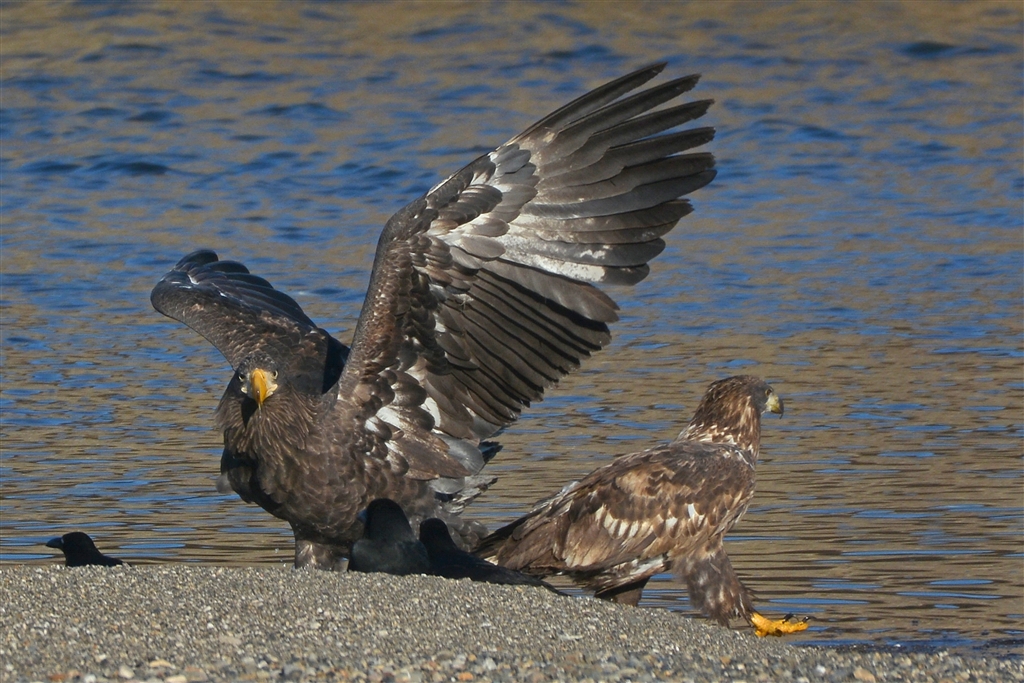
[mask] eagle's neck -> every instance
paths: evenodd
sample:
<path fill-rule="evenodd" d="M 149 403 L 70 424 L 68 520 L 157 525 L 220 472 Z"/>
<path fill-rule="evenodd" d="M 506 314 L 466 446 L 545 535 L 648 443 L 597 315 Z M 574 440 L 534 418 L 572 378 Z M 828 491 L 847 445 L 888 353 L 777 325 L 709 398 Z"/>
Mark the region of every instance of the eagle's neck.
<path fill-rule="evenodd" d="M 681 432 L 676 440 L 690 440 L 735 445 L 744 451 L 751 464 L 756 463 L 759 453 L 760 431 L 760 413 L 748 398 L 735 401 L 710 401 L 705 397 L 686 429 Z"/>
<path fill-rule="evenodd" d="M 309 446 L 310 430 L 318 421 L 318 414 L 322 399 L 293 391 L 284 384 L 258 408 L 255 401 L 242 394 L 236 375 L 228 387 L 218 407 L 216 418 L 217 426 L 224 432 L 226 448 L 238 455 L 247 457 L 263 465 L 273 467 L 279 461 L 300 456 Z"/>

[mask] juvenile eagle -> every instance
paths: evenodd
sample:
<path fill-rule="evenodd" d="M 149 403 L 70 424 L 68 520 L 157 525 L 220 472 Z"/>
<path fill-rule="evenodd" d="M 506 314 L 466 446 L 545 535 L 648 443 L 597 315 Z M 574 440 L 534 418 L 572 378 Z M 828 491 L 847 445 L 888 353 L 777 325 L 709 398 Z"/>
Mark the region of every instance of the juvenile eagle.
<path fill-rule="evenodd" d="M 500 565 L 539 576 L 565 574 L 607 600 L 636 606 L 647 582 L 653 575 L 672 569 L 686 581 L 693 605 L 725 626 L 733 616 L 747 619 L 762 636 L 806 629 L 805 622 L 771 621 L 754 612 L 752 597 L 736 575 L 723 546 L 724 536 L 745 513 L 755 489 L 755 467 L 759 452 L 761 414 L 766 411 L 783 415 L 783 402 L 770 385 L 754 376 L 736 376 L 711 383 L 688 426 L 669 444 L 619 457 L 537 505 L 531 512 L 487 537 L 476 551 L 482 556 L 492 558 Z"/>
<path fill-rule="evenodd" d="M 213 344 L 235 369 L 215 416 L 224 437 L 220 484 L 289 523 L 295 533 L 295 564 L 334 568 L 363 530 L 356 514 L 377 497 L 398 501 L 415 523 L 433 516 L 446 520 L 463 546 L 477 542 L 484 530 L 456 516 L 471 491 L 466 479 L 478 473 L 497 447 L 486 440 L 517 419 L 522 410 L 609 340 L 608 324 L 617 319 L 615 303 L 591 283 L 633 284 L 646 277 L 649 261 L 665 248 L 661 238 L 692 208 L 683 196 L 709 183 L 715 174 L 712 154 L 688 151 L 713 139 L 713 128 L 676 128 L 705 114 L 712 101 L 677 102 L 699 79 L 695 74 L 634 92 L 664 69 L 660 63 L 617 79 L 560 108 L 489 154 L 483 155 L 392 216 L 380 236 L 365 301 L 349 349 L 311 321 L 296 302 L 236 262 L 222 261 L 209 249 L 187 254 L 155 287 L 150 298 L 156 310 L 191 327 Z"/>

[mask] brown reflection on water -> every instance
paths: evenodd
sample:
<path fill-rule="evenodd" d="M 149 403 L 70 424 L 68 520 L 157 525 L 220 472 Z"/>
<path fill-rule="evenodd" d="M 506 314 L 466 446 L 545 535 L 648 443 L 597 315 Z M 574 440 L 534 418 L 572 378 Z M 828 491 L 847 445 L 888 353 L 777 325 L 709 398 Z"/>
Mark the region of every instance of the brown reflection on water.
<path fill-rule="evenodd" d="M 950 263 L 967 254 L 984 267 L 1020 255 L 1021 242 L 954 221 L 958 214 L 1005 209 L 1007 179 L 980 162 L 1019 148 L 1019 121 L 970 128 L 1008 98 L 998 51 L 980 66 L 954 59 L 912 63 L 900 46 L 925 40 L 972 47 L 1021 17 L 1017 4 L 888 3 L 851 12 L 829 2 L 782 5 L 652 3 L 635 12 L 624 3 L 496 6 L 408 4 L 399 13 L 368 4 L 316 5 L 221 2 L 192 13 L 162 2 L 97 19 L 88 6 L 28 3 L 6 7 L 0 78 L 61 77 L 66 85 L 34 99 L 29 88 L 5 87 L 3 107 L 41 118 L 5 140 L 3 270 L 2 562 L 52 562 L 41 541 L 68 528 L 85 528 L 107 552 L 138 563 L 182 561 L 234 565 L 291 562 L 291 533 L 279 520 L 214 490 L 220 448 L 212 414 L 231 370 L 204 341 L 149 309 L 148 290 L 178 256 L 204 245 L 246 263 L 297 298 L 314 320 L 347 341 L 361 302 L 377 232 L 414 186 L 428 185 L 571 97 L 622 70 L 604 55 L 629 55 L 627 67 L 667 56 L 706 75 L 697 96 L 712 98 L 721 176 L 695 197 L 696 211 L 673 232 L 648 281 L 613 295 L 624 306 L 614 342 L 503 436 L 504 451 L 490 467 L 501 479 L 471 510 L 482 522 L 500 524 L 616 455 L 671 439 L 685 424 L 708 382 L 739 371 L 765 375 L 786 399 L 786 418 L 766 420 L 755 504 L 727 542 L 734 565 L 770 611 L 811 614 L 816 628 L 804 640 L 941 638 L 947 632 L 980 641 L 1024 630 L 1022 556 L 1020 284 L 1001 273 L 949 282 Z M 171 171 L 154 180 L 109 178 L 85 172 L 99 154 L 166 158 Z M 169 110 L 176 127 L 161 128 L 82 115 L 101 107 Z M 45 177 L 18 172 L 39 159 L 80 162 L 79 183 L 53 190 Z M 935 144 L 954 150 L 947 169 L 923 178 L 913 151 L 887 158 L 904 144 Z M 906 84 L 935 78 L 961 88 L 965 107 L 929 106 L 934 93 L 908 94 Z M 314 102 L 341 116 L 325 123 L 267 115 L 265 109 Z M 651 585 L 646 604 L 685 609 L 684 590 L 668 577 Z M 344 165 L 393 173 L 351 192 Z M 868 166 L 853 193 L 828 166 Z M 436 93 L 475 87 L 454 112 Z M 146 68 L 120 54 L 149 45 Z M 859 93 L 841 108 L 828 106 L 834 91 Z M 303 231 L 303 239 L 282 239 L 282 226 Z M 895 98 L 901 105 L 881 116 L 876 108 Z M 553 71 L 561 53 L 583 54 Z M 810 156 L 818 173 L 793 170 Z"/>

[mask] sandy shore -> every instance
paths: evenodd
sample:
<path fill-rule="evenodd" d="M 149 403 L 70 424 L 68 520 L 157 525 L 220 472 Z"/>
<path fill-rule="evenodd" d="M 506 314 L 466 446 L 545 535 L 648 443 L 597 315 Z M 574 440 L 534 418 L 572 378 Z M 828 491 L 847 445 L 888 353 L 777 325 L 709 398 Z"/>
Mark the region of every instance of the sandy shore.
<path fill-rule="evenodd" d="M 1024 681 L 1024 662 L 1019 659 L 926 654 L 850 651 L 800 647 L 775 639 L 761 639 L 664 610 L 626 608 L 589 599 L 559 597 L 541 589 L 496 586 L 424 577 L 341 574 L 273 568 L 220 568 L 204 566 L 170 565 L 110 569 L 19 566 L 0 567 L 3 600 L 0 606 L 2 681 L 232 681 L 236 680 L 503 681 L 928 681 Z"/>

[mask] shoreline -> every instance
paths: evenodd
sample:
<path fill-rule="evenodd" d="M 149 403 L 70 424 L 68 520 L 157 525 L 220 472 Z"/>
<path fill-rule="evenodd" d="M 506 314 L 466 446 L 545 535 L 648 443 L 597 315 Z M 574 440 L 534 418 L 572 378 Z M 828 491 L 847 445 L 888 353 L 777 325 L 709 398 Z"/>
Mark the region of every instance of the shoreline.
<path fill-rule="evenodd" d="M 419 576 L 345 574 L 264 567 L 232 568 L 177 564 L 114 568 L 23 565 L 0 567 L 0 583 L 4 598 L 0 611 L 0 678 L 4 681 L 165 681 L 172 683 L 245 680 L 494 681 L 639 681 L 643 680 L 714 681 L 1024 681 L 1024 658 L 893 651 L 887 648 L 802 646 L 783 639 L 757 639 L 751 630 L 736 631 L 666 610 L 628 608 L 586 598 L 561 597 L 539 588 L 500 586 Z"/>

